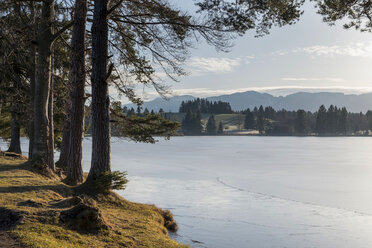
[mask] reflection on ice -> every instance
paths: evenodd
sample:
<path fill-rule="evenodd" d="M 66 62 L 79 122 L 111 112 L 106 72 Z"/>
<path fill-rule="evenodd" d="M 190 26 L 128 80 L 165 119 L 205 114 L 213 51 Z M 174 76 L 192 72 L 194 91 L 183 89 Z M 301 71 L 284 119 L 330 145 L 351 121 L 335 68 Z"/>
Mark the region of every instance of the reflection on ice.
<path fill-rule="evenodd" d="M 162 178 L 134 177 L 126 192 L 122 192 L 126 197 L 137 201 L 146 199 L 145 203 L 157 202 L 160 207 L 171 209 L 180 227 L 180 232 L 173 237 L 182 242 L 187 243 L 194 247 L 368 247 L 372 241 L 371 233 L 372 223 L 372 216 L 346 210 L 282 199 L 271 196 L 249 192 L 222 184 L 218 181 L 182 181 Z M 191 185 L 195 190 L 190 190 L 184 184 Z M 203 243 L 197 243 L 191 240 Z"/>
<path fill-rule="evenodd" d="M 370 163 L 372 156 L 368 148 L 372 146 L 372 140 L 361 138 L 284 138 L 240 137 L 184 137 L 154 145 L 149 145 L 126 143 L 112 148 L 120 154 L 127 151 L 125 160 L 119 156 L 114 158 L 113 165 L 128 170 L 131 181 L 123 195 L 129 199 L 149 203 L 153 203 L 172 210 L 181 229 L 174 238 L 195 247 L 369 247 L 372 240 L 371 234 L 372 222 L 372 167 Z M 140 151 L 146 151 L 146 156 L 139 156 Z"/>

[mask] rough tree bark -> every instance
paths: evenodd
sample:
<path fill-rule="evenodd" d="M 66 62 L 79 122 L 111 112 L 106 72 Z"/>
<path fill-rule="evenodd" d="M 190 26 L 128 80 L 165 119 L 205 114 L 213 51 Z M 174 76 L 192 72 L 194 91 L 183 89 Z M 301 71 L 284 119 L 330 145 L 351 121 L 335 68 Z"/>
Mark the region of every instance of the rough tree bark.
<path fill-rule="evenodd" d="M 86 75 L 85 64 L 85 35 L 87 12 L 87 0 L 76 0 L 75 5 L 74 22 L 73 26 L 71 59 L 72 83 L 72 101 L 71 114 L 69 146 L 68 159 L 67 161 L 68 167 L 67 179 L 71 185 L 75 185 L 83 181 L 82 156 L 82 150 L 84 131 L 84 117 L 85 95 L 85 79 Z"/>
<path fill-rule="evenodd" d="M 28 134 L 29 138 L 29 142 L 28 159 L 32 161 L 32 155 L 34 144 L 34 102 L 36 74 L 36 67 L 37 59 L 36 61 L 37 56 L 36 45 L 31 43 L 30 46 L 30 52 L 28 69 L 27 71 L 30 82 L 30 90 L 29 94 L 30 104 L 28 114 L 29 112 Z M 36 40 L 37 32 L 35 7 L 35 3 L 29 1 L 30 14 L 29 25 L 33 26 L 32 27 L 30 34 L 31 37 L 33 37 L 33 40 Z"/>
<path fill-rule="evenodd" d="M 71 91 L 73 78 L 72 75 L 72 71 L 70 68 L 69 72 L 69 76 L 68 74 L 69 79 L 66 86 L 68 93 L 66 97 L 64 112 L 65 110 L 65 117 L 63 127 L 62 140 L 59 159 L 57 163 L 57 166 L 67 171 L 68 167 L 67 163 L 70 141 L 70 134 L 71 112 L 71 105 L 72 105 L 71 101 L 72 95 Z M 72 56 L 70 56 L 70 67 L 71 69 L 72 61 Z"/>
<path fill-rule="evenodd" d="M 108 0 L 94 0 L 94 9 L 92 29 L 92 72 L 91 76 L 92 92 L 92 153 L 91 168 L 89 173 L 88 180 L 94 180 L 104 172 L 111 172 L 110 157 L 110 136 L 109 113 L 109 101 L 107 77 L 108 77 L 107 67 L 108 53 L 108 22 L 107 18 L 108 10 Z"/>
<path fill-rule="evenodd" d="M 11 138 L 10 145 L 8 151 L 8 152 L 12 152 L 20 154 L 23 152 L 21 152 L 20 139 L 20 128 L 19 115 L 17 112 L 17 110 L 12 110 L 11 117 Z"/>
<path fill-rule="evenodd" d="M 70 94 L 68 94 L 65 105 L 65 116 L 63 128 L 62 139 L 62 140 L 59 159 L 57 163 L 58 167 L 67 170 L 68 150 L 69 150 L 70 138 L 70 123 L 71 103 Z"/>
<path fill-rule="evenodd" d="M 15 95 L 12 101 L 11 112 L 11 138 L 10 145 L 8 151 L 10 152 L 14 152 L 20 154 L 21 154 L 20 137 L 20 131 L 21 127 L 20 120 L 20 105 L 22 100 L 21 97 L 20 89 L 22 82 L 21 76 L 15 73 L 14 77 L 13 88 L 13 92 Z"/>
<path fill-rule="evenodd" d="M 49 154 L 48 159 L 48 166 L 54 171 L 55 171 L 54 154 L 54 125 L 53 120 L 54 108 L 53 104 L 54 98 L 53 92 L 54 90 L 54 86 L 53 73 L 51 73 L 50 88 L 48 103 L 48 127 L 49 131 L 48 144 L 48 150 Z M 53 72 L 54 63 L 53 61 L 54 57 L 52 54 L 51 59 L 51 66 Z"/>
<path fill-rule="evenodd" d="M 44 0 L 43 3 L 41 18 L 38 34 L 38 54 L 37 73 L 35 85 L 34 114 L 34 145 L 32 155 L 33 159 L 36 163 L 45 164 L 52 167 L 50 169 L 54 170 L 54 165 L 49 164 L 51 152 L 48 151 L 49 135 L 50 131 L 48 126 L 50 117 L 52 122 L 52 116 L 48 116 L 48 107 L 51 79 L 51 56 L 53 40 L 52 25 L 54 18 L 54 0 Z"/>
<path fill-rule="evenodd" d="M 35 98 L 34 97 L 35 93 L 35 89 L 36 69 L 36 47 L 32 45 L 32 49 L 30 59 L 30 65 L 28 73 L 30 75 L 28 75 L 30 79 L 30 106 L 29 127 L 28 133 L 29 139 L 29 144 L 28 159 L 32 161 L 32 155 L 34 144 L 34 102 Z"/>

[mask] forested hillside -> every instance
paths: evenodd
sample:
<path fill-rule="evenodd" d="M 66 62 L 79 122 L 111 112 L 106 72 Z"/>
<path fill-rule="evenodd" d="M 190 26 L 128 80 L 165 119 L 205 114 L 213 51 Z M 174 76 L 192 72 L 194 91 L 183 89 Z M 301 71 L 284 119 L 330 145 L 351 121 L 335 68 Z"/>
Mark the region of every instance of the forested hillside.
<path fill-rule="evenodd" d="M 245 92 L 237 93 L 226 95 L 216 96 L 210 97 L 206 97 L 207 101 L 216 102 L 220 101 L 229 103 L 233 111 L 241 111 L 248 108 L 253 109 L 254 107 L 262 105 L 264 107 L 270 106 L 277 110 L 285 109 L 293 111 L 300 109 L 313 112 L 317 111 L 320 105 L 330 106 L 331 105 L 344 106 L 351 112 L 365 112 L 372 108 L 372 93 L 369 93 L 357 95 L 351 95 L 340 93 L 325 92 L 321 93 L 300 92 L 284 96 L 274 96 L 267 93 L 263 93 L 252 91 Z M 157 111 L 161 108 L 166 111 L 177 112 L 182 101 L 188 101 L 197 99 L 197 97 L 189 96 L 176 96 L 174 97 L 170 97 L 169 100 L 158 98 L 154 100 L 143 103 L 143 108 L 153 109 Z M 130 108 L 135 106 L 131 104 L 125 105 Z"/>

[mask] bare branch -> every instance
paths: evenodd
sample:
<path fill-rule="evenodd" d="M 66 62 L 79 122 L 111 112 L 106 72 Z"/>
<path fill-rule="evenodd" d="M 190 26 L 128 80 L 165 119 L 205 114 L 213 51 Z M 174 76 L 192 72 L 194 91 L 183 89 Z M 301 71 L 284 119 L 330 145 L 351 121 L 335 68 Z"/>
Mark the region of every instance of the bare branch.
<path fill-rule="evenodd" d="M 60 36 L 68 29 L 73 26 L 73 22 L 70 22 L 67 24 L 58 31 L 52 36 L 52 41 L 56 40 L 59 36 Z"/>

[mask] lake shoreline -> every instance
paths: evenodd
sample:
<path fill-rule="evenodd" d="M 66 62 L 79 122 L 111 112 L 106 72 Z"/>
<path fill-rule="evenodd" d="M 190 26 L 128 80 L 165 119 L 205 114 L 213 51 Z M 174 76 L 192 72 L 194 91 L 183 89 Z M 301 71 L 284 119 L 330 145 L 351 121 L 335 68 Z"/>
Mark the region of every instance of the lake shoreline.
<path fill-rule="evenodd" d="M 168 213 L 154 206 L 131 202 L 113 193 L 106 197 L 100 196 L 93 198 L 86 195 L 75 196 L 73 188 L 61 182 L 60 178 L 49 178 L 40 175 L 30 170 L 24 157 L 9 157 L 5 154 L 0 155 L 0 181 L 2 197 L 0 199 L 0 244 L 7 242 L 7 246 L 0 247 L 40 247 L 57 248 L 61 247 L 78 248 L 90 247 L 94 248 L 107 247 L 137 247 L 141 246 L 150 247 L 187 247 L 171 239 L 165 226 Z M 70 211 L 85 204 L 88 209 L 95 208 L 103 222 L 87 224 L 83 218 L 85 224 L 78 219 L 73 219 L 71 223 L 63 221 L 62 216 L 66 211 Z"/>
<path fill-rule="evenodd" d="M 220 137 L 227 137 L 232 136 L 237 137 L 235 136 L 250 137 L 321 137 L 331 138 L 334 137 L 336 138 L 341 137 L 372 137 L 372 134 L 368 135 L 268 135 L 262 134 L 264 135 L 256 134 L 231 134 L 213 135 L 209 135 L 205 134 L 207 135 L 175 135 L 171 137 Z M 113 138 L 126 138 L 128 137 L 122 136 L 110 136 Z M 153 137 L 160 138 L 165 137 L 163 136 L 155 136 Z M 91 135 L 87 135 L 84 137 L 91 137 Z"/>

